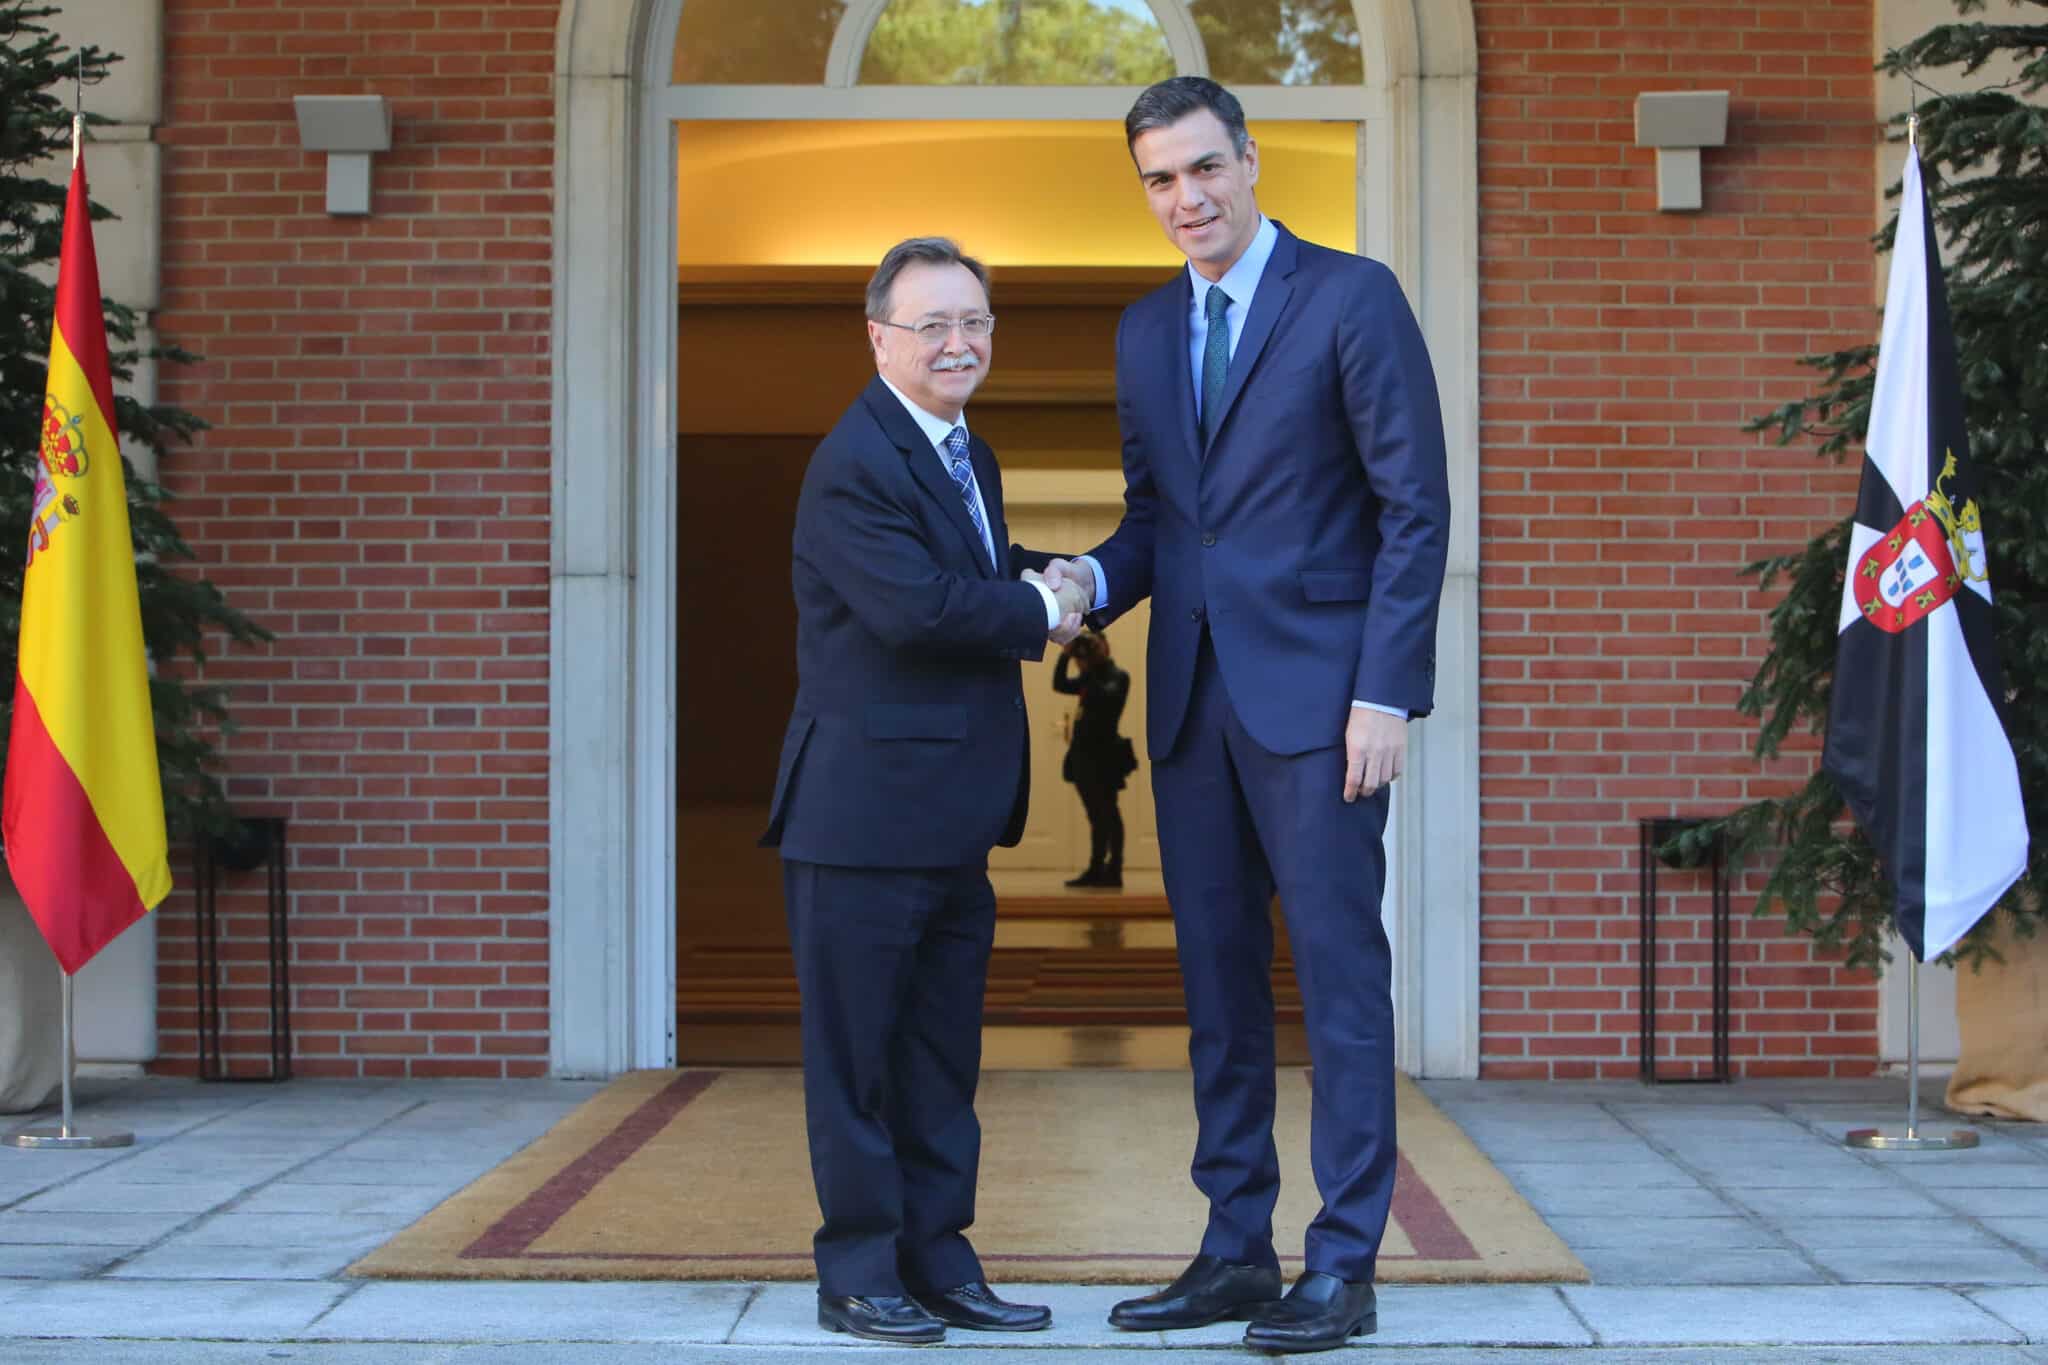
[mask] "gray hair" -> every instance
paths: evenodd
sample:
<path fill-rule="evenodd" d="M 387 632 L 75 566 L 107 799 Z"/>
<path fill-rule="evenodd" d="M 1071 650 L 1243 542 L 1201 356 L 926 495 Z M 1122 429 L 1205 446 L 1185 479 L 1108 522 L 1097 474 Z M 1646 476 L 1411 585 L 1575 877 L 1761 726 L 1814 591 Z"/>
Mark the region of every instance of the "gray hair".
<path fill-rule="evenodd" d="M 1206 110 L 1216 115 L 1230 136 L 1236 154 L 1242 158 L 1250 141 L 1242 106 L 1238 99 L 1217 82 L 1201 76 L 1177 76 L 1157 83 L 1142 92 L 1125 118 L 1127 148 L 1133 146 L 1137 137 L 1147 131 L 1170 126 L 1191 115 Z"/>
<path fill-rule="evenodd" d="M 953 240 L 942 237 L 920 237 L 905 240 L 890 248 L 878 266 L 866 289 L 865 303 L 866 317 L 876 322 L 888 321 L 893 285 L 904 269 L 913 264 L 959 265 L 970 271 L 987 294 L 990 287 L 988 270 L 981 261 L 965 254 Z"/>

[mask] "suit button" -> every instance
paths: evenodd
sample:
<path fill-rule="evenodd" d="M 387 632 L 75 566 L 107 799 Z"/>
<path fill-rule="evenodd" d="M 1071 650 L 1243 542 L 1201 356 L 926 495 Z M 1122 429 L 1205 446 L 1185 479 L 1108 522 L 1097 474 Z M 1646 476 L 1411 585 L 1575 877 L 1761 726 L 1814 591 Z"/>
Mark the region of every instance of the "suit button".
<path fill-rule="evenodd" d="M 1205 614 L 1204 608 L 1198 606 L 1190 609 L 1190 620 L 1199 624 L 1203 619 Z"/>
<path fill-rule="evenodd" d="M 1017 697 L 1013 699 L 1013 709 L 1022 710 L 1024 704 L 1021 697 Z"/>
<path fill-rule="evenodd" d="M 1212 533 L 1205 533 L 1201 536 L 1201 543 L 1203 547 L 1213 547 L 1217 542 L 1217 537 Z"/>

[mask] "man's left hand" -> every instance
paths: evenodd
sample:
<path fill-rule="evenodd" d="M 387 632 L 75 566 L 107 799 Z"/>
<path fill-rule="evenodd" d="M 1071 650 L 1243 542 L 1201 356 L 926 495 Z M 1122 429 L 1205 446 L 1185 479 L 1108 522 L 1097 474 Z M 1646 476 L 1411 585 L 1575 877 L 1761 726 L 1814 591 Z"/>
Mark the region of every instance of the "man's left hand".
<path fill-rule="evenodd" d="M 1346 727 L 1345 740 L 1347 759 L 1343 797 L 1348 804 L 1362 795 L 1369 797 L 1401 775 L 1405 765 L 1407 726 L 1405 718 L 1364 707 L 1353 707 Z"/>

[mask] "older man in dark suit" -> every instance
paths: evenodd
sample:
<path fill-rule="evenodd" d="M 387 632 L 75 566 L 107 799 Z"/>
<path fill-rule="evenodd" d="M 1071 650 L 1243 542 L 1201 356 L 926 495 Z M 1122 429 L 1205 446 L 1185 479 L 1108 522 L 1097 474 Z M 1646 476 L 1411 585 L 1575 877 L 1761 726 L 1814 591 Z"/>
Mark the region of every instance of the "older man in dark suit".
<path fill-rule="evenodd" d="M 779 847 L 801 996 L 806 1118 L 822 1225 L 814 1237 L 821 1327 L 889 1342 L 936 1342 L 947 1327 L 1024 1332 L 1049 1325 L 1048 1308 L 1008 1303 L 993 1294 L 964 1232 L 973 1219 L 980 1132 L 974 1109 L 985 981 L 996 907 L 986 868 L 990 848 L 1019 841 L 1028 797 L 1028 745 L 1020 662 L 1077 633 L 1083 602 L 1072 584 L 1063 602 L 1035 572 L 1045 560 L 1008 545 L 999 474 L 990 448 L 967 431 L 964 406 L 989 369 L 993 326 L 986 269 L 948 240 L 922 237 L 891 248 L 867 289 L 867 333 L 879 373 L 814 452 L 802 487 L 792 545 L 800 686 L 782 752 L 765 844 Z"/>
<path fill-rule="evenodd" d="M 1125 517 L 1113 536 L 1081 561 L 1049 565 L 1049 582 L 1081 581 L 1104 622 L 1150 596 L 1148 730 L 1162 858 L 1189 1011 L 1198 1133 L 1192 1175 L 1210 1210 L 1200 1254 L 1165 1292 L 1117 1304 L 1110 1321 L 1137 1330 L 1251 1317 L 1246 1344 L 1279 1351 L 1326 1350 L 1377 1326 L 1373 1278 L 1396 1172 L 1390 950 L 1381 920 L 1388 788 L 1405 764 L 1407 721 L 1432 709 L 1435 628 L 1447 554 L 1449 498 L 1441 414 L 1424 339 L 1392 273 L 1377 262 L 1300 240 L 1258 210 L 1258 155 L 1236 98 L 1207 78 L 1179 77 L 1147 89 L 1126 117 L 1127 145 L 1151 208 L 1189 267 L 1124 312 L 1117 339 L 1117 389 L 1127 487 Z M 1272 1132 L 1276 1098 L 1269 905 L 1276 889 L 1286 917 L 1314 1064 L 1311 1163 L 1323 1206 L 1306 1231 L 1305 1270 L 1282 1301 L 1271 1219 L 1281 1179 Z"/>

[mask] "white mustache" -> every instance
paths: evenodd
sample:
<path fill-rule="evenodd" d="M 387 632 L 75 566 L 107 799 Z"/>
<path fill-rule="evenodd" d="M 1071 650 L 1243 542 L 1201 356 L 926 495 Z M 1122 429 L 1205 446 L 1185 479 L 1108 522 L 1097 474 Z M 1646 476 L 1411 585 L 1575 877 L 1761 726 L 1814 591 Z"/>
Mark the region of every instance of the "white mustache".
<path fill-rule="evenodd" d="M 932 363 L 931 367 L 934 371 L 945 372 L 978 368 L 980 361 L 971 353 L 965 353 L 958 356 L 941 356 Z"/>

